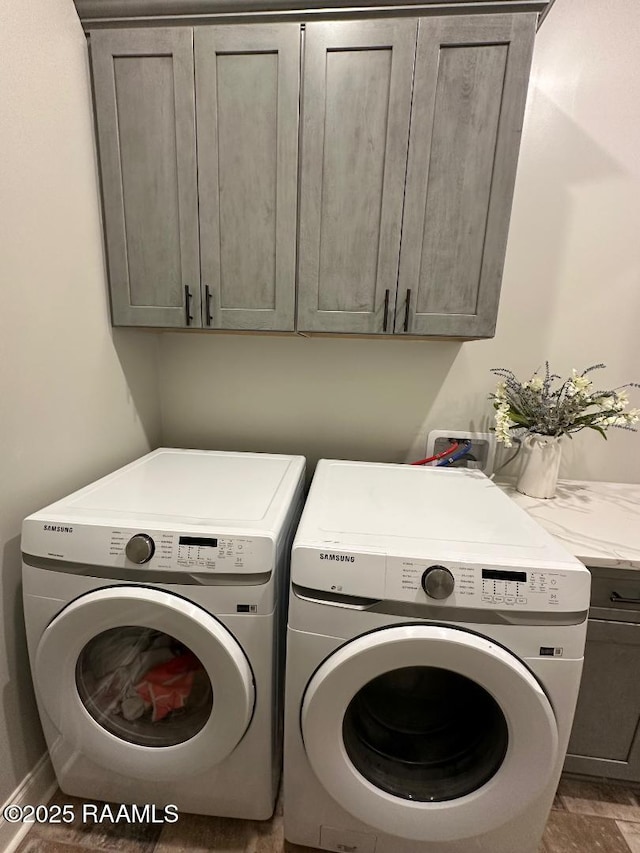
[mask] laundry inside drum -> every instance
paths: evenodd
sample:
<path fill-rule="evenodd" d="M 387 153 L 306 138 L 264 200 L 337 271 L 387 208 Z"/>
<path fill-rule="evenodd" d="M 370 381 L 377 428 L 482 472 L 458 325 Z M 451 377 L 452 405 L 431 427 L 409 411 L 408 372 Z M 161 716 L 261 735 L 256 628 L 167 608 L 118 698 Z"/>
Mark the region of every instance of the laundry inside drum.
<path fill-rule="evenodd" d="M 211 682 L 205 668 L 195 654 L 176 638 L 156 630 L 138 626 L 128 626 L 110 629 L 97 635 L 83 648 L 76 665 L 76 684 L 79 696 L 86 709 L 96 722 L 112 734 L 130 743 L 150 747 L 167 747 L 188 741 L 204 727 L 212 711 L 214 697 Z"/>
<path fill-rule="evenodd" d="M 355 768 L 370 782 L 386 792 L 405 799 L 426 802 L 446 801 L 458 798 L 477 790 L 496 774 L 504 759 L 508 743 L 508 727 L 503 713 L 495 699 L 479 684 L 455 672 L 435 667 L 405 667 L 388 672 L 370 681 L 353 697 L 344 716 L 343 738 L 346 751 Z"/>

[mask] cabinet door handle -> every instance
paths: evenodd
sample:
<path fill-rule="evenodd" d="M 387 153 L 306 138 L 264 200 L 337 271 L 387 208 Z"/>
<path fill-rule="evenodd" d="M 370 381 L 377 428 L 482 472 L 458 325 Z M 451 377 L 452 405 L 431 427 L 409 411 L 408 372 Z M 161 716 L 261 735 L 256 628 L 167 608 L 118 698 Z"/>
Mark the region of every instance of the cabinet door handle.
<path fill-rule="evenodd" d="M 408 289 L 406 293 L 405 313 L 404 320 L 403 328 L 404 332 L 408 332 L 409 322 L 409 315 L 410 305 L 411 289 Z"/>
<path fill-rule="evenodd" d="M 205 308 L 206 322 L 207 326 L 211 326 L 212 322 L 211 307 L 211 292 L 209 286 L 205 286 Z"/>
<path fill-rule="evenodd" d="M 640 597 L 632 598 L 619 595 L 616 591 L 612 591 L 610 595 L 610 601 L 613 603 L 624 603 L 635 604 L 640 605 Z"/>
<path fill-rule="evenodd" d="M 388 322 L 389 306 L 390 290 L 386 289 L 385 293 L 384 306 L 383 331 L 387 332 Z"/>
<path fill-rule="evenodd" d="M 193 317 L 191 314 L 191 302 L 192 296 L 189 287 L 185 285 L 184 289 L 185 293 L 185 313 L 186 325 L 190 326 Z"/>

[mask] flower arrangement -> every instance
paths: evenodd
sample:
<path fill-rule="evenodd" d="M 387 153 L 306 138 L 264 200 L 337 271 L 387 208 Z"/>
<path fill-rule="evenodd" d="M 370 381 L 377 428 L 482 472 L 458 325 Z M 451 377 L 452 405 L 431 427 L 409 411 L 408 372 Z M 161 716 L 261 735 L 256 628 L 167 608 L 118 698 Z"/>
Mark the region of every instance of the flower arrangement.
<path fill-rule="evenodd" d="M 546 361 L 544 376 L 539 376 L 537 370 L 528 381 L 520 382 L 511 370 L 496 368 L 490 371 L 501 378 L 494 393 L 490 395 L 495 409 L 495 422 L 496 440 L 508 447 L 512 446 L 511 430 L 520 430 L 547 436 L 557 436 L 568 435 L 586 428 L 597 430 L 606 440 L 606 430 L 611 427 L 637 431 L 633 425 L 640 421 L 640 409 L 635 408 L 625 411 L 629 402 L 627 388 L 640 388 L 640 384 L 631 383 L 609 390 L 594 390 L 589 373 L 604 368 L 605 364 L 596 364 L 579 373 L 574 369 L 569 377 L 563 380 L 560 375 L 551 373 Z"/>

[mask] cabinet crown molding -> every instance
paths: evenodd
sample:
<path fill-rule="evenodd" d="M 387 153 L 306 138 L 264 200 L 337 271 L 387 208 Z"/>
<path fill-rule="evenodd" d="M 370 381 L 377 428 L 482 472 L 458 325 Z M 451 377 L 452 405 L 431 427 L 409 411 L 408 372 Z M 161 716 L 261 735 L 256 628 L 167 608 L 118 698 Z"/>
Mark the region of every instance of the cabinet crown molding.
<path fill-rule="evenodd" d="M 74 0 L 77 13 L 86 30 L 107 26 L 194 23 L 201 21 L 221 22 L 225 20 L 234 21 L 257 19 L 304 19 L 390 15 L 397 16 L 404 13 L 419 15 L 522 12 L 539 12 L 539 23 L 546 15 L 555 0 L 365 0 L 361 2 L 346 0 Z"/>

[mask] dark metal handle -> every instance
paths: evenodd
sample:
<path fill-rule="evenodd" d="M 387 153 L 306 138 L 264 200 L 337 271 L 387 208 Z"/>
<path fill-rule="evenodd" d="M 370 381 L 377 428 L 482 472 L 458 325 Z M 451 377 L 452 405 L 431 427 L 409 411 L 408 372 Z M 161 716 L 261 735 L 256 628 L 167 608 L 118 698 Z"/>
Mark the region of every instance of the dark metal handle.
<path fill-rule="evenodd" d="M 409 322 L 409 315 L 410 305 L 411 289 L 408 289 L 406 293 L 405 313 L 404 320 L 403 328 L 404 332 L 408 332 Z"/>
<path fill-rule="evenodd" d="M 640 598 L 632 598 L 626 597 L 619 595 L 616 591 L 612 591 L 610 597 L 610 601 L 613 603 L 624 603 L 635 604 L 640 605 Z"/>
<path fill-rule="evenodd" d="M 205 307 L 206 323 L 209 327 L 212 323 L 211 306 L 211 294 L 209 286 L 205 286 Z"/>
<path fill-rule="evenodd" d="M 185 293 L 185 303 L 186 321 L 186 325 L 189 327 L 193 318 L 191 314 L 191 302 L 192 296 L 189 287 L 185 285 L 184 289 Z"/>
<path fill-rule="evenodd" d="M 389 302 L 390 294 L 390 290 L 386 289 L 385 293 L 384 308 L 383 331 L 386 332 L 388 325 Z"/>

